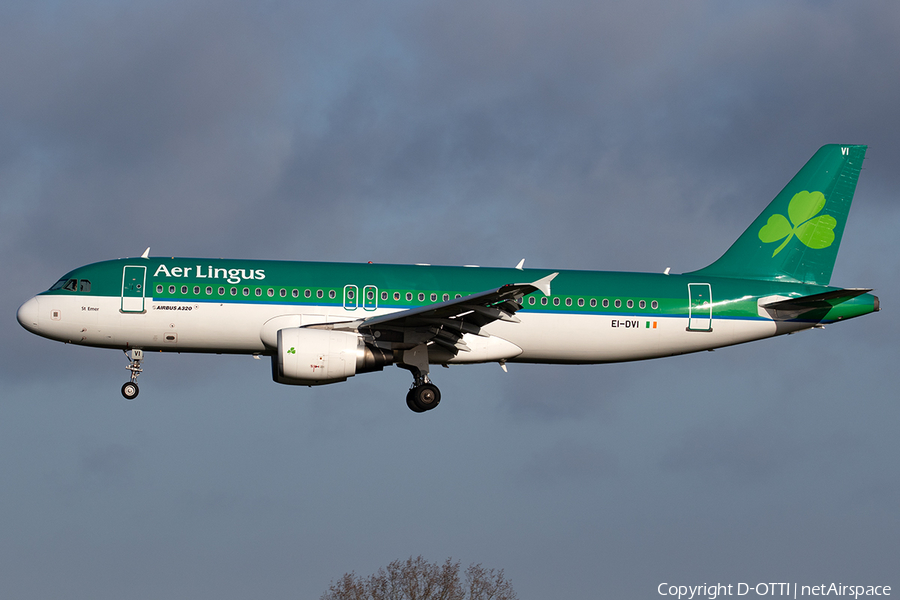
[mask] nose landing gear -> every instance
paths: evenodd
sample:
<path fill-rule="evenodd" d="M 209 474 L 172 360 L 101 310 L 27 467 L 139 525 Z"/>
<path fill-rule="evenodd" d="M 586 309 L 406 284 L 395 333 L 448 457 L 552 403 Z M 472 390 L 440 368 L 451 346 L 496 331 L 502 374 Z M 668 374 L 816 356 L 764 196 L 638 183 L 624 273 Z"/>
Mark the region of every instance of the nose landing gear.
<path fill-rule="evenodd" d="M 142 371 L 141 363 L 143 359 L 143 351 L 140 349 L 133 349 L 130 351 L 124 351 L 130 360 L 130 364 L 126 367 L 131 373 L 131 380 L 123 385 L 121 389 L 121 393 L 126 400 L 133 400 L 139 393 L 139 388 L 135 380 Z"/>

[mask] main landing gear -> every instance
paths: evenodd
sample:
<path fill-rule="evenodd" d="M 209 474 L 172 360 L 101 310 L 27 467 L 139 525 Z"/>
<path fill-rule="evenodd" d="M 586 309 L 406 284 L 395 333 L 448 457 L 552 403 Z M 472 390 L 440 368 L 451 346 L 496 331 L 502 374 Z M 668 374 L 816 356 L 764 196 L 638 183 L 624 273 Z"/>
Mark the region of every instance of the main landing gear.
<path fill-rule="evenodd" d="M 420 413 L 433 409 L 440 403 L 441 395 L 439 389 L 430 380 L 428 376 L 429 369 L 428 356 L 428 349 L 424 343 L 403 351 L 402 360 L 397 366 L 410 371 L 413 376 L 413 383 L 406 397 L 407 405 L 413 412 Z"/>
<path fill-rule="evenodd" d="M 128 400 L 133 400 L 139 393 L 139 388 L 135 380 L 142 371 L 141 362 L 143 359 L 143 351 L 140 349 L 132 349 L 129 357 L 129 351 L 125 351 L 127 357 L 128 355 L 131 363 L 125 368 L 131 371 L 131 380 L 122 386 L 121 391 L 124 398 Z"/>

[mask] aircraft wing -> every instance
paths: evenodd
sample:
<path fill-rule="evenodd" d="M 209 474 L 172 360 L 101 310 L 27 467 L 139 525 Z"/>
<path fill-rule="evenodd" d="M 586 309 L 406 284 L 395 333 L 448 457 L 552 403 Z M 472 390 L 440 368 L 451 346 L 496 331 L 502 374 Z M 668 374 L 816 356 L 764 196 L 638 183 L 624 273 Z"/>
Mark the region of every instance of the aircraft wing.
<path fill-rule="evenodd" d="M 412 347 L 419 344 L 432 342 L 454 353 L 470 350 L 461 337 L 466 333 L 486 337 L 481 328 L 489 323 L 499 320 L 516 323 L 520 320 L 514 315 L 522 306 L 523 296 L 538 291 L 550 296 L 550 283 L 559 273 L 553 273 L 532 283 L 507 284 L 497 288 L 443 302 L 341 324 L 333 324 L 334 329 L 351 328 L 375 338 L 376 343 L 389 343 L 394 348 Z"/>
<path fill-rule="evenodd" d="M 827 311 L 841 303 L 864 294 L 873 290 L 864 288 L 852 288 L 837 290 L 796 298 L 791 298 L 761 305 L 775 320 L 787 320 L 796 319 L 808 313 L 815 311 Z"/>

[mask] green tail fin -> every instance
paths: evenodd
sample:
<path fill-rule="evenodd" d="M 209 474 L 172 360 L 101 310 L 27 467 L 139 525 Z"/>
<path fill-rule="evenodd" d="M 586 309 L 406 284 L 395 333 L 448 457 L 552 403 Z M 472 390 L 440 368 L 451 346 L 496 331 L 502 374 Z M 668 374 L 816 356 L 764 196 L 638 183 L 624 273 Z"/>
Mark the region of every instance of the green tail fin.
<path fill-rule="evenodd" d="M 828 286 L 833 269 L 867 146 L 830 144 L 821 147 L 722 257 L 707 267 L 691 273 L 701 276 L 793 281 Z"/>

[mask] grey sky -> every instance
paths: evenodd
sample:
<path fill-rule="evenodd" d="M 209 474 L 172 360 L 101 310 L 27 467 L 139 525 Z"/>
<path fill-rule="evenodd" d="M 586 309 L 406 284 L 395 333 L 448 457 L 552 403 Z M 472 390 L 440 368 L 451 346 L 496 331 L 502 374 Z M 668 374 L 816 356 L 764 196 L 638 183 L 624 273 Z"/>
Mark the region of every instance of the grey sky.
<path fill-rule="evenodd" d="M 317 598 L 343 572 L 369 573 L 395 559 L 418 554 L 505 569 L 523 600 L 546 598 L 655 597 L 658 583 L 789 581 L 900 585 L 896 569 L 900 528 L 896 391 L 898 259 L 899 6 L 891 2 L 566 2 L 8 2 L 0 5 L 0 260 L 3 345 L 0 378 L 0 596 L 12 598 Z M 513 266 L 523 256 L 532 267 L 684 272 L 701 267 L 719 256 L 821 144 L 864 143 L 869 149 L 833 278 L 834 285 L 875 288 L 886 310 L 864 319 L 766 342 L 655 362 L 583 367 L 457 367 L 433 373 L 445 396 L 439 411 L 416 416 L 403 405 L 409 374 L 396 368 L 314 390 L 273 384 L 267 362 L 244 357 L 153 355 L 146 361 L 141 397 L 128 404 L 117 392 L 127 373 L 121 353 L 59 345 L 26 333 L 14 320 L 15 308 L 74 266 L 143 252 L 165 255 Z"/>

